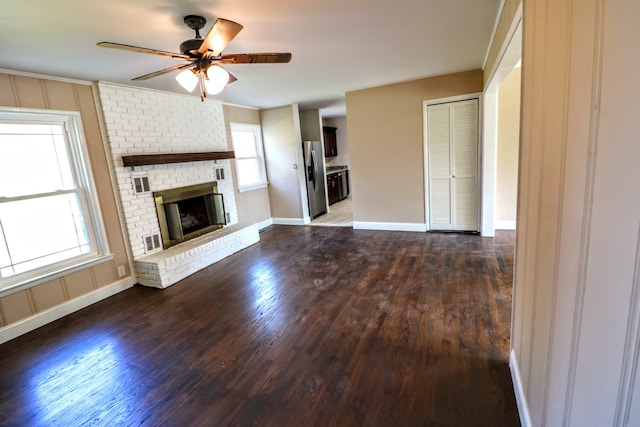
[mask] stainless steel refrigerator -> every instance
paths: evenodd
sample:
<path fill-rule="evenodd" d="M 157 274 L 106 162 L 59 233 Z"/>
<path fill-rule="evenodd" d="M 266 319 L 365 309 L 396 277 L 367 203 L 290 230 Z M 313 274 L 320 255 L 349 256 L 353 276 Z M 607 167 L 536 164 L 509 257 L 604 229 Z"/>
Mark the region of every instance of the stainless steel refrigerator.
<path fill-rule="evenodd" d="M 321 141 L 303 141 L 303 150 L 305 165 L 305 172 L 307 184 L 307 193 L 309 212 L 311 219 L 315 218 L 326 213 L 325 177 L 324 170 L 324 160 Z"/>

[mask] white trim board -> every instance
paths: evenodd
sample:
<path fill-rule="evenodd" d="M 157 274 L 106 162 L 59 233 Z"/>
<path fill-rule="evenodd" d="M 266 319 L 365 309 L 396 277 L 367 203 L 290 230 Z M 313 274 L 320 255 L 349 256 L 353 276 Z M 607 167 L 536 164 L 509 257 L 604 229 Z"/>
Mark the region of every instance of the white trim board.
<path fill-rule="evenodd" d="M 261 230 L 273 224 L 274 223 L 272 218 L 269 218 L 265 220 L 257 223 L 258 229 Z"/>
<path fill-rule="evenodd" d="M 482 67 L 483 71 L 486 67 L 486 64 L 493 44 L 498 26 L 501 19 L 505 4 L 505 0 L 501 0 L 499 5 L 491 35 L 490 39 L 484 58 Z"/>
<path fill-rule="evenodd" d="M 308 223 L 308 220 L 307 222 L 302 218 L 272 218 L 272 224 L 275 225 L 304 225 Z"/>
<path fill-rule="evenodd" d="M 525 396 L 518 365 L 514 350 L 511 350 L 510 354 L 509 363 L 514 391 L 521 424 L 522 427 L 532 427 L 533 425 L 531 421 L 528 405 Z"/>
<path fill-rule="evenodd" d="M 516 230 L 516 221 L 514 220 L 495 220 L 494 227 L 497 230 Z"/>
<path fill-rule="evenodd" d="M 28 77 L 61 82 L 81 85 L 88 86 L 93 84 L 91 81 L 76 79 L 62 77 L 39 73 L 30 72 L 6 68 L 2 67 L 4 68 L 0 68 L 0 73 L 11 75 Z"/>
<path fill-rule="evenodd" d="M 390 231 L 397 231 L 420 232 L 426 232 L 427 228 L 426 224 L 420 223 L 401 223 L 379 222 L 369 222 L 353 221 L 353 229 L 367 230 Z"/>
<path fill-rule="evenodd" d="M 25 334 L 74 312 L 82 309 L 127 289 L 133 287 L 135 280 L 133 277 L 128 277 L 66 302 L 14 323 L 12 323 L 0 329 L 0 345 L 21 335 Z"/>

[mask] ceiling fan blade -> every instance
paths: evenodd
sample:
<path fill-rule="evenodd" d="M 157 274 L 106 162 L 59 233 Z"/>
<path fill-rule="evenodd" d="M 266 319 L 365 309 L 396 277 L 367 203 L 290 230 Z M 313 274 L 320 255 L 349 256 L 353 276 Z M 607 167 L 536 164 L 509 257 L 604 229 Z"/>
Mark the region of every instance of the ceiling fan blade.
<path fill-rule="evenodd" d="M 185 64 L 181 64 L 170 67 L 157 71 L 144 75 L 131 79 L 134 80 L 144 80 L 152 78 L 161 75 L 177 70 L 189 67 L 195 64 L 193 62 Z"/>
<path fill-rule="evenodd" d="M 243 29 L 242 25 L 232 21 L 220 18 L 218 18 L 203 41 L 198 51 L 199 53 L 204 54 L 211 50 L 211 56 L 219 56 L 224 49 L 239 32 Z"/>
<path fill-rule="evenodd" d="M 225 54 L 221 56 L 221 62 L 236 64 L 259 63 L 289 63 L 292 57 L 291 53 L 249 53 L 245 54 Z"/>
<path fill-rule="evenodd" d="M 192 60 L 192 58 L 186 55 L 170 52 L 140 47 L 122 44 L 109 42 L 100 42 L 96 45 L 100 47 L 118 49 L 132 51 L 140 53 L 144 53 L 165 56 L 177 59 Z"/>

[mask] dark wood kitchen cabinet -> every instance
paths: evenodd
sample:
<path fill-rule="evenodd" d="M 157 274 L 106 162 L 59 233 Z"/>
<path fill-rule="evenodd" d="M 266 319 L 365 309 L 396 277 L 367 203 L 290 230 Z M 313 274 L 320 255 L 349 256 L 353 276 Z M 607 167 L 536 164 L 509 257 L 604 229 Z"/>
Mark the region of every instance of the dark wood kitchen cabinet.
<path fill-rule="evenodd" d="M 327 175 L 328 199 L 329 206 L 330 205 L 340 200 L 339 183 L 339 177 L 336 173 Z"/>
<path fill-rule="evenodd" d="M 337 151 L 336 127 L 323 126 L 323 132 L 325 153 L 325 157 L 332 157 L 337 156 L 338 152 Z"/>

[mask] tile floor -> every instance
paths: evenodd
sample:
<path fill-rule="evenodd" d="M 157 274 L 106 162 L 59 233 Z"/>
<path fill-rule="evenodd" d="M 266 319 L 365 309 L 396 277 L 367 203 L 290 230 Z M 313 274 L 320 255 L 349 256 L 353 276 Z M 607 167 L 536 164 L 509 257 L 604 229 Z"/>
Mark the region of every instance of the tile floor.
<path fill-rule="evenodd" d="M 313 220 L 309 225 L 316 226 L 328 226 L 351 227 L 353 226 L 352 201 L 350 196 L 345 199 L 329 206 L 329 212 Z"/>

